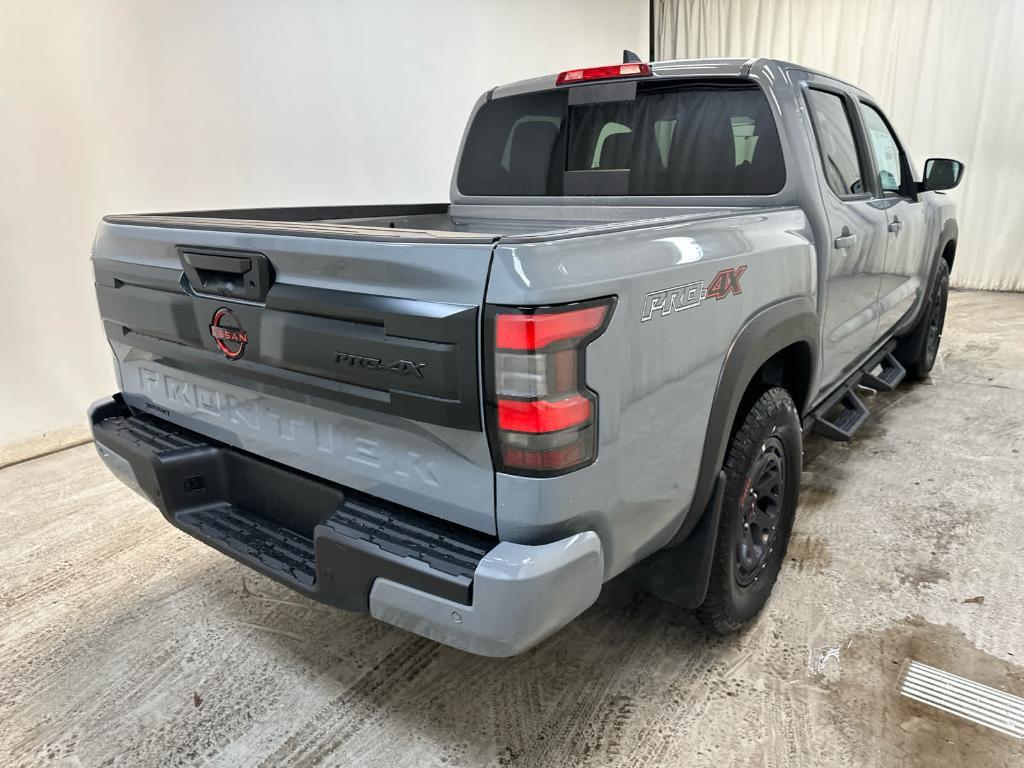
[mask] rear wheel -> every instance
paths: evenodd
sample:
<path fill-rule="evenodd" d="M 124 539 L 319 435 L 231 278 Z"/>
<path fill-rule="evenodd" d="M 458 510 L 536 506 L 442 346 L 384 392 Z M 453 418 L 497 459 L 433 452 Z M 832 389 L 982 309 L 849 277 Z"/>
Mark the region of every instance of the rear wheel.
<path fill-rule="evenodd" d="M 798 500 L 802 453 L 802 436 L 798 412 L 792 398 L 783 388 L 772 388 L 762 394 L 742 417 L 742 422 L 730 442 L 724 466 L 726 476 L 721 517 L 708 591 L 704 602 L 697 610 L 697 617 L 704 626 L 715 633 L 724 634 L 741 628 L 756 616 L 768 599 L 782 564 Z"/>
<path fill-rule="evenodd" d="M 914 329 L 901 341 L 896 353 L 897 357 L 907 370 L 908 376 L 912 381 L 927 378 L 935 363 L 944 328 L 949 288 L 949 269 L 946 260 L 940 258 L 929 301 Z"/>

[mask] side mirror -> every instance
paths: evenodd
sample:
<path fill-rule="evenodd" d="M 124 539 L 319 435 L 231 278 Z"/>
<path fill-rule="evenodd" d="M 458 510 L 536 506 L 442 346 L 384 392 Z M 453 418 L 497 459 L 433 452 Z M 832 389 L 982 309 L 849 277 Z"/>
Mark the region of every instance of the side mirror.
<path fill-rule="evenodd" d="M 959 184 L 963 176 L 964 166 L 960 161 L 944 158 L 930 158 L 925 162 L 923 179 L 919 186 L 919 191 L 941 191 L 954 188 Z"/>

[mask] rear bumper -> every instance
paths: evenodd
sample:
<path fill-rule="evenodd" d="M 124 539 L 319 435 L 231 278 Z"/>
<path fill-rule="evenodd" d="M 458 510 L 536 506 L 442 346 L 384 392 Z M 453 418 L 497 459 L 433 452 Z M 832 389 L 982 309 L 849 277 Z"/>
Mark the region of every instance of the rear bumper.
<path fill-rule="evenodd" d="M 88 414 L 99 455 L 117 477 L 150 500 L 173 525 L 258 571 L 316 600 L 348 610 L 368 611 L 377 618 L 454 647 L 487 656 L 511 656 L 532 646 L 569 622 L 597 599 L 603 579 L 603 554 L 598 536 L 590 530 L 552 543 L 532 546 L 505 542 L 327 482 L 234 449 L 150 415 L 132 412 L 119 397 L 94 403 Z"/>

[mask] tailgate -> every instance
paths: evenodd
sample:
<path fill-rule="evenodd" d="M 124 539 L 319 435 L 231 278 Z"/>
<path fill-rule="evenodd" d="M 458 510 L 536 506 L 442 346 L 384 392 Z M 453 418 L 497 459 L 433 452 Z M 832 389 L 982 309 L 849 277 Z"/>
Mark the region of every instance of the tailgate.
<path fill-rule="evenodd" d="M 379 241 L 102 223 L 93 254 L 100 313 L 117 362 L 122 390 L 127 404 L 246 451 L 357 490 L 487 533 L 495 533 L 493 471 L 481 419 L 478 326 L 492 248 L 489 242 L 396 242 L 393 237 Z"/>

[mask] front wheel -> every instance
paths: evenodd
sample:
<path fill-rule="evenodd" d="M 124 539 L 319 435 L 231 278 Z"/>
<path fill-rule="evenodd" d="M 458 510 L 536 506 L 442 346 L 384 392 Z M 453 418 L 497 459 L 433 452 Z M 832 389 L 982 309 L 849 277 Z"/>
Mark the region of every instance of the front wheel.
<path fill-rule="evenodd" d="M 927 378 L 935 363 L 944 328 L 947 307 L 950 275 L 948 265 L 945 259 L 940 259 L 938 264 L 931 295 L 916 326 L 900 343 L 895 354 L 907 370 L 908 379 L 916 381 Z"/>
<path fill-rule="evenodd" d="M 782 565 L 798 501 L 802 454 L 802 434 L 797 409 L 788 391 L 773 387 L 760 396 L 742 417 L 742 421 L 731 440 L 723 468 L 726 476 L 721 517 L 708 591 L 703 603 L 696 611 L 699 622 L 719 635 L 740 629 L 757 615 L 767 601 Z"/>

